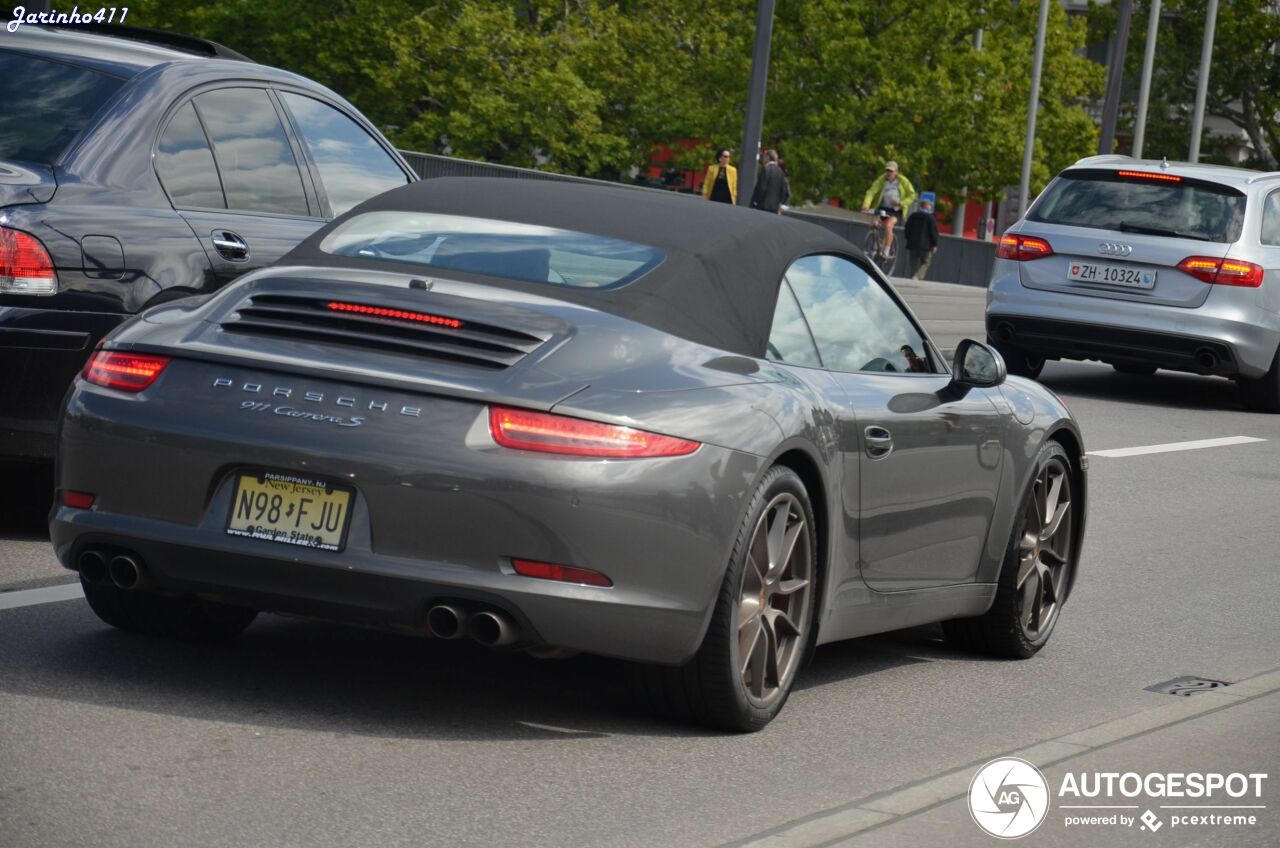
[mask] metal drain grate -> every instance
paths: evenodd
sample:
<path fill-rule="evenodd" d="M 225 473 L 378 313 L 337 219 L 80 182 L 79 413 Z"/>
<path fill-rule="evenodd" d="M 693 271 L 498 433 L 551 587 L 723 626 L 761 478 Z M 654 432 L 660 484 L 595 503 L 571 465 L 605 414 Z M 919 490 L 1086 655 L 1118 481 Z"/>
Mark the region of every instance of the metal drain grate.
<path fill-rule="evenodd" d="M 1186 697 L 1199 693 L 1229 686 L 1228 682 L 1209 679 L 1196 676 L 1183 676 L 1172 680 L 1146 687 L 1144 691 L 1150 691 L 1158 693 Z"/>

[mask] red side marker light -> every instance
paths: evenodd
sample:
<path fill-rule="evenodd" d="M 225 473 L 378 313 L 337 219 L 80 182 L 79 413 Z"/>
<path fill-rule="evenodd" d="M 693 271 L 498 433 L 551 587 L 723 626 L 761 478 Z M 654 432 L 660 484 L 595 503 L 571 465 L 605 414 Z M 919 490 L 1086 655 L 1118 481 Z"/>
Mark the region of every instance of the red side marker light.
<path fill-rule="evenodd" d="M 68 490 L 60 490 L 61 501 L 65 506 L 78 509 L 88 509 L 92 507 L 95 501 L 95 494 Z"/>
<path fill-rule="evenodd" d="M 490 408 L 490 433 L 495 442 L 504 447 L 549 453 L 607 458 L 645 458 L 678 456 L 694 453 L 701 443 L 632 428 L 547 413 L 495 406 Z"/>
<path fill-rule="evenodd" d="M 171 361 L 171 357 L 100 350 L 94 353 L 86 365 L 83 375 L 88 382 L 105 387 L 133 393 L 140 392 L 151 386 Z"/>
<path fill-rule="evenodd" d="M 611 580 L 604 574 L 592 570 L 521 559 L 512 559 L 515 571 L 523 576 L 596 586 L 609 587 L 613 585 Z"/>
<path fill-rule="evenodd" d="M 1261 287 L 1266 269 L 1247 261 L 1200 256 L 1188 257 L 1178 264 L 1178 269 L 1208 284 L 1225 285 L 1254 288 Z"/>
<path fill-rule="evenodd" d="M 463 322 L 457 319 L 419 312 L 342 302 L 329 302 L 326 307 L 332 311 L 356 314 L 389 319 L 443 326 L 455 329 L 462 327 Z"/>

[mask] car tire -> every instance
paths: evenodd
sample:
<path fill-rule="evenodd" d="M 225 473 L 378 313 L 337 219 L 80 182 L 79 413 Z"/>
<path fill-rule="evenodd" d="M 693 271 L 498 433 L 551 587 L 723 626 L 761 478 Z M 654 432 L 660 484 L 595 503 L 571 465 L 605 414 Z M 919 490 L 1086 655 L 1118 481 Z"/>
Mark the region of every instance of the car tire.
<path fill-rule="evenodd" d="M 1246 378 L 1240 379 L 1238 383 L 1241 399 L 1246 409 L 1257 412 L 1280 413 L 1280 349 L 1278 349 L 1269 371 L 1263 377 L 1252 379 Z"/>
<path fill-rule="evenodd" d="M 1057 622 L 1070 585 L 1071 572 L 1075 565 L 1076 520 L 1074 474 L 1070 457 L 1058 442 L 1050 440 L 1040 449 L 1035 476 L 1019 508 L 997 585 L 996 597 L 990 609 L 982 616 L 945 621 L 942 626 L 949 642 L 963 649 L 1001 657 L 1028 658 L 1037 653 L 1047 642 Z"/>
<path fill-rule="evenodd" d="M 90 607 L 102 621 L 119 629 L 144 635 L 177 639 L 183 641 L 222 641 L 238 635 L 252 623 L 257 613 L 253 610 L 191 598 L 170 597 L 144 591 L 127 591 L 110 584 L 85 582 L 82 578 L 81 585 Z"/>
<path fill-rule="evenodd" d="M 987 343 L 999 352 L 1005 361 L 1007 373 L 1034 380 L 1039 378 L 1045 364 L 1045 357 L 1031 353 L 1005 343 L 995 341 L 989 338 Z"/>
<path fill-rule="evenodd" d="M 1112 367 L 1116 372 L 1127 375 L 1144 376 L 1151 376 L 1157 371 L 1157 366 L 1128 363 L 1112 363 Z"/>
<path fill-rule="evenodd" d="M 667 717 L 737 732 L 756 732 L 768 724 L 784 706 L 797 674 L 812 650 L 814 609 L 817 587 L 817 541 L 812 508 L 803 483 L 791 469 L 778 465 L 766 472 L 751 499 L 736 539 L 705 637 L 696 655 L 682 667 L 641 666 L 641 682 L 651 706 Z"/>

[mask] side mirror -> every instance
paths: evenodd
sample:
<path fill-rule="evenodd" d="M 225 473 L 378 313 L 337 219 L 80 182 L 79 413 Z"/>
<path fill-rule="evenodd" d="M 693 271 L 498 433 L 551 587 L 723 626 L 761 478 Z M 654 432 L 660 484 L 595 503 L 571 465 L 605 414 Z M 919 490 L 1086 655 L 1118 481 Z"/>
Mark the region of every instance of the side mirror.
<path fill-rule="evenodd" d="M 972 339 L 965 339 L 957 346 L 952 366 L 952 383 L 969 388 L 982 388 L 998 386 L 1007 379 L 1007 367 L 1001 355 L 989 345 Z"/>

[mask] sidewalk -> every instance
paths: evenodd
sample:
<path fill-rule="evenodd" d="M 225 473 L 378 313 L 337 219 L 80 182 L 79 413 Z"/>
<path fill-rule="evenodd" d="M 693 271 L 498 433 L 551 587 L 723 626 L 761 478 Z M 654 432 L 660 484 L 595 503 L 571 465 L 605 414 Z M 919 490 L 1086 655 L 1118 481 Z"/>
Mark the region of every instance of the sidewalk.
<path fill-rule="evenodd" d="M 980 341 L 985 341 L 985 327 L 984 322 L 986 295 L 986 289 L 966 285 L 912 280 L 908 278 L 894 277 L 892 281 L 894 287 L 902 296 L 944 354 L 949 355 L 963 338 L 973 338 Z"/>

